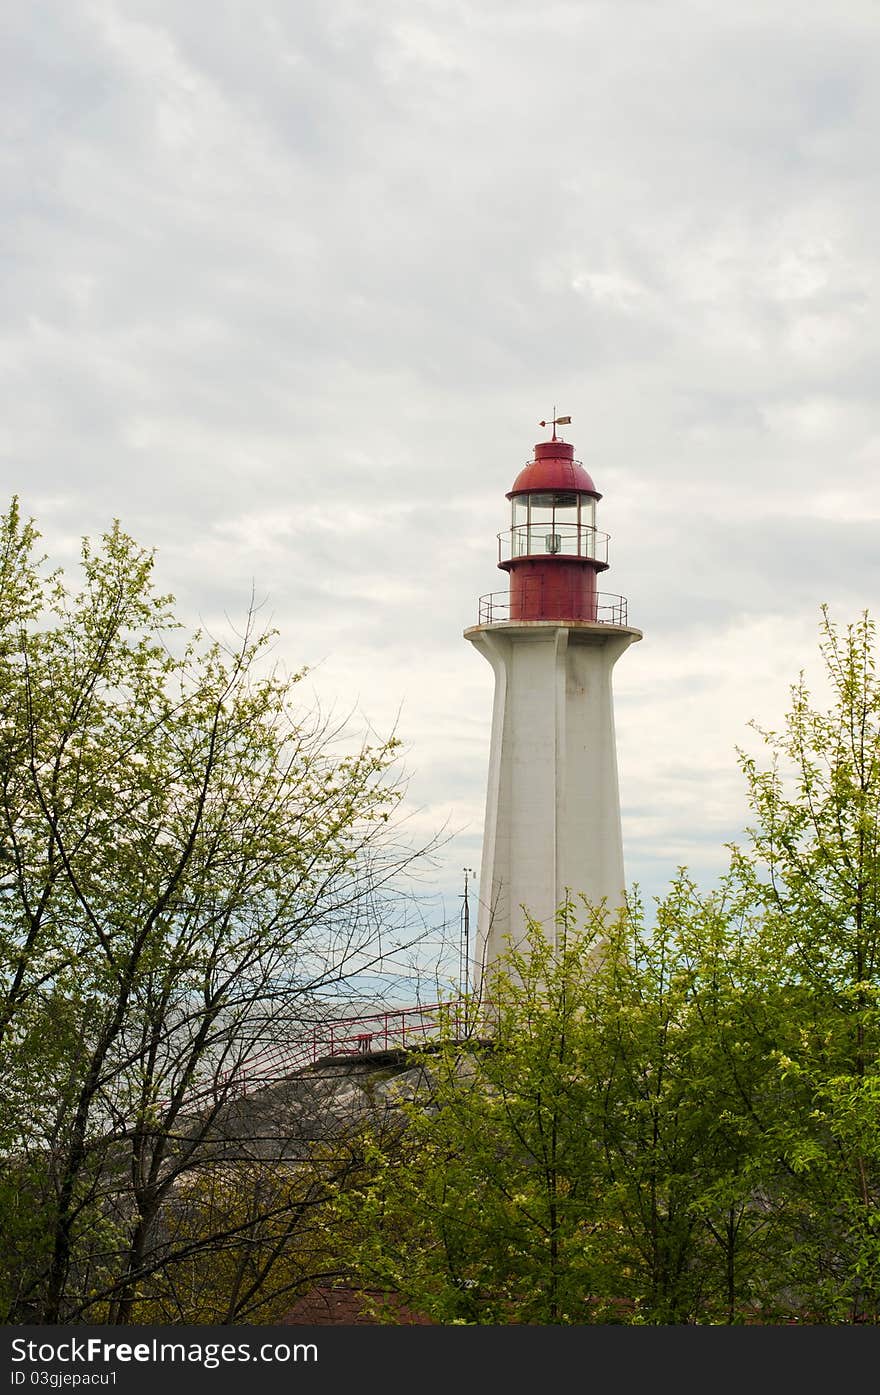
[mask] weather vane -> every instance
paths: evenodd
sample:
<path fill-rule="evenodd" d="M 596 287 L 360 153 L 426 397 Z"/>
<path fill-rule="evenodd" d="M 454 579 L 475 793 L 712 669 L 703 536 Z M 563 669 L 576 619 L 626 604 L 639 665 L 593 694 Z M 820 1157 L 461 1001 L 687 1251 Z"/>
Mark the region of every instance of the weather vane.
<path fill-rule="evenodd" d="M 556 441 L 556 426 L 562 424 L 570 424 L 572 419 L 570 415 L 564 416 L 557 416 L 555 404 L 554 407 L 554 415 L 552 421 L 542 420 L 538 423 L 542 427 L 546 427 L 549 423 L 553 428 L 552 440 Z"/>

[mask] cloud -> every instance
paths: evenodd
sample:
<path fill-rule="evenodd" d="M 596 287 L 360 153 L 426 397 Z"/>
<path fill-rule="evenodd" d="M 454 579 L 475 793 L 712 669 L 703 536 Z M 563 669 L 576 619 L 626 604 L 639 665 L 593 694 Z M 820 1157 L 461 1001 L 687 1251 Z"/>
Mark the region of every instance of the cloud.
<path fill-rule="evenodd" d="M 507 523 L 505 494 L 554 404 L 574 418 L 570 434 L 603 495 L 598 524 L 613 533 L 608 591 L 625 591 L 645 638 L 619 667 L 618 729 L 629 874 L 658 886 L 667 869 L 695 857 L 708 878 L 745 813 L 732 748 L 752 711 L 785 702 L 786 685 L 813 651 L 818 604 L 828 599 L 843 616 L 878 603 L 878 252 L 876 8 L 866 0 L 808 15 L 792 0 L 722 9 L 706 0 L 529 3 L 319 0 L 246 6 L 239 0 L 49 0 L 10 12 L 4 57 L 3 288 L 0 363 L 6 395 L 0 435 L 6 493 L 19 492 L 62 558 L 115 517 L 159 554 L 159 574 L 187 617 L 221 628 L 258 596 L 291 669 L 312 661 L 325 701 L 359 705 L 381 727 L 397 718 L 411 746 L 413 806 L 467 828 L 440 873 L 452 898 L 462 864 L 474 865 L 488 752 L 492 676 L 460 639 L 481 594 L 506 584 L 495 568 L 495 533 Z"/>

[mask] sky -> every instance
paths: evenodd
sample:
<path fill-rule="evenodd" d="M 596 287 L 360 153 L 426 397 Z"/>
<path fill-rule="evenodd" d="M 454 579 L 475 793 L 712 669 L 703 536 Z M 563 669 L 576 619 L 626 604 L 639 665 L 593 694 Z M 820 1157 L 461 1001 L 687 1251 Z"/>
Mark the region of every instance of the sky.
<path fill-rule="evenodd" d="M 441 0 L 34 0 L 7 8 L 0 48 L 2 259 L 0 464 L 4 501 L 17 492 L 54 559 L 73 565 L 82 535 L 98 536 L 114 518 L 157 555 L 157 583 L 176 595 L 181 618 L 221 634 L 245 615 L 252 593 L 279 634 L 275 656 L 292 670 L 311 665 L 309 701 L 405 742 L 412 835 L 448 834 L 423 885 L 439 916 L 458 922 L 463 867 L 479 868 L 492 698 L 492 671 L 462 638 L 483 593 L 504 588 L 494 536 L 508 524 L 505 495 L 555 409 L 573 420 L 563 431 L 603 494 L 597 522 L 613 539 L 603 589 L 628 596 L 630 621 L 644 632 L 614 673 L 626 874 L 651 902 L 682 864 L 709 888 L 749 819 L 736 747 L 759 748 L 749 720 L 778 726 L 800 669 L 817 678 L 820 605 L 843 625 L 880 602 L 880 408 L 880 180 L 880 10 L 874 0 L 807 6 L 791 0 Z"/>

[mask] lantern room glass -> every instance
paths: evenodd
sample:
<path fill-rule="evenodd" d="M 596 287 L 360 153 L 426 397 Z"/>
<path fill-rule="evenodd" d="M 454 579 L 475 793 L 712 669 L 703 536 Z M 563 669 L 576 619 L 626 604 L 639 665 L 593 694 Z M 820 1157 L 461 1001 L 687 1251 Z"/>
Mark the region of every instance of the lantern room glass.
<path fill-rule="evenodd" d="M 512 517 L 511 550 L 513 556 L 522 556 L 528 554 L 528 529 L 529 495 L 517 495 L 512 502 Z"/>
<path fill-rule="evenodd" d="M 586 493 L 571 491 L 547 491 L 515 496 L 512 501 L 511 520 L 511 556 L 558 554 L 569 556 L 595 556 L 595 499 Z"/>

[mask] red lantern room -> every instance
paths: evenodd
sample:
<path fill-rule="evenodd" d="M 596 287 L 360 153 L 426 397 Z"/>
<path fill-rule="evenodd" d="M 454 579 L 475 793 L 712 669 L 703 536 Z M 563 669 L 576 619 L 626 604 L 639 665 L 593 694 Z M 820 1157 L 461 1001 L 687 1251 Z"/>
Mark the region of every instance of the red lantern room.
<path fill-rule="evenodd" d="M 499 567 L 510 573 L 509 621 L 553 620 L 568 621 L 596 621 L 598 617 L 597 575 L 608 568 L 608 534 L 598 532 L 595 525 L 596 503 L 601 497 L 583 465 L 574 459 L 573 446 L 556 438 L 554 421 L 553 439 L 535 445 L 534 459 L 521 470 L 507 496 L 511 501 L 511 529 L 499 535 Z"/>

